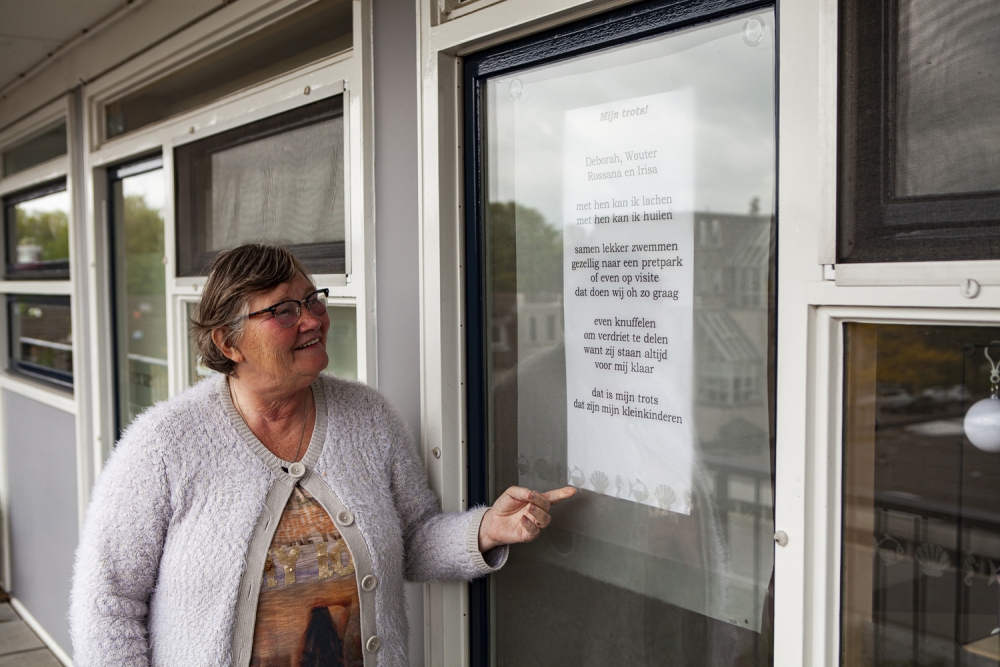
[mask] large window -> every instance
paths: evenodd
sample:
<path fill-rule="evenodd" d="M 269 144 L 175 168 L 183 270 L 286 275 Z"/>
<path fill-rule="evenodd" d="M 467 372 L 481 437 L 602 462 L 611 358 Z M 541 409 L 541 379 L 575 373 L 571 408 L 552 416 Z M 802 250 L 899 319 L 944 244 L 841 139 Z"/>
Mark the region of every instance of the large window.
<path fill-rule="evenodd" d="M 156 157 L 109 170 L 109 185 L 111 240 L 110 255 L 113 259 L 113 288 L 117 426 L 121 431 L 145 408 L 168 397 L 167 311 L 163 208 L 165 191 L 161 156 Z"/>
<path fill-rule="evenodd" d="M 997 585 L 1000 562 L 1000 515 L 998 499 L 1000 433 L 996 419 L 997 382 L 991 382 L 992 360 L 1000 359 L 1000 329 L 995 327 L 865 324 L 849 324 L 846 333 L 843 493 L 842 663 L 845 667 L 903 665 L 952 665 L 969 667 L 995 665 L 1000 658 Z M 993 421 L 970 431 L 966 417 L 978 407 L 993 415 Z M 981 436 L 975 445 L 968 435 Z"/>
<path fill-rule="evenodd" d="M 553 522 L 536 542 L 512 550 L 506 567 L 470 588 L 472 665 L 768 665 L 772 656 L 771 580 L 773 567 L 772 438 L 774 326 L 775 138 L 774 13 L 769 7 L 734 13 L 699 25 L 677 24 L 676 7 L 642 5 L 468 58 L 465 63 L 467 173 L 466 206 L 469 503 L 490 503 L 510 484 L 544 491 L 570 483 L 580 489 L 577 497 L 553 509 Z"/>
<path fill-rule="evenodd" d="M 137 89 L 133 89 L 104 106 L 105 137 L 109 139 L 134 131 L 206 104 L 327 56 L 350 49 L 353 43 L 352 26 L 352 2 L 343 0 L 325 0 L 306 7 L 211 54 Z"/>
<path fill-rule="evenodd" d="M 840 30 L 838 262 L 870 262 L 996 259 L 1000 254 L 1000 79 L 996 75 L 1000 62 L 1000 5 L 994 0 L 840 0 Z"/>
<path fill-rule="evenodd" d="M 249 242 L 277 243 L 289 246 L 313 273 L 328 274 L 345 273 L 345 169 L 343 95 L 337 96 L 175 148 L 179 276 L 203 276 L 217 252 Z"/>

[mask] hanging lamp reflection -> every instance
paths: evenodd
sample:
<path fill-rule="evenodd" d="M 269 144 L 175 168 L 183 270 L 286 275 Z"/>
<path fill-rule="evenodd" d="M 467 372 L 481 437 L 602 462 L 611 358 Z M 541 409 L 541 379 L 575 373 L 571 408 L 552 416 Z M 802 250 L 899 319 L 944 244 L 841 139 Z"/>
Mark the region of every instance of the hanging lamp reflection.
<path fill-rule="evenodd" d="M 976 402 L 967 412 L 964 422 L 964 429 L 967 437 L 974 446 L 986 452 L 1000 452 L 1000 397 L 998 397 L 998 388 L 1000 388 L 1000 361 L 994 362 L 989 354 L 989 345 L 983 351 L 991 366 L 991 397 Z M 1000 345 L 1000 341 L 991 341 L 990 345 Z"/>

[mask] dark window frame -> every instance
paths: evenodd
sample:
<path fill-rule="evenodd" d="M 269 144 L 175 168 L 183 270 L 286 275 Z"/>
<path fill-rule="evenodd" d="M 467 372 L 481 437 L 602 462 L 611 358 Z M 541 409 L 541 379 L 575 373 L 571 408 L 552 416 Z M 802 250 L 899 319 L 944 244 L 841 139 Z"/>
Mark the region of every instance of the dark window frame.
<path fill-rule="evenodd" d="M 16 263 L 17 241 L 15 211 L 16 205 L 55 193 L 67 191 L 67 179 L 63 177 L 6 196 L 2 198 L 5 247 L 4 260 L 4 279 L 9 280 L 68 280 L 70 276 L 70 259 L 43 262 L 44 266 L 40 268 L 28 269 L 13 268 Z"/>
<path fill-rule="evenodd" d="M 210 156 L 214 153 L 339 117 L 344 116 L 344 93 L 338 93 L 322 100 L 189 143 L 174 147 L 174 157 L 177 269 L 177 277 L 204 276 L 217 253 L 205 249 L 205 240 L 207 208 L 205 182 L 210 182 Z M 344 274 L 346 270 L 346 241 L 329 242 L 288 245 L 288 247 L 310 272 L 317 274 Z M 349 165 L 346 160 L 347 142 L 345 137 L 344 157 L 345 209 L 345 235 L 350 224 L 350 211 L 346 208 Z"/>
<path fill-rule="evenodd" d="M 894 193 L 896 101 L 897 0 L 839 0 L 837 194 L 837 263 L 986 260 L 1000 258 L 1000 190 L 936 195 L 898 196 Z M 876 68 L 865 63 L 879 63 Z"/>
<path fill-rule="evenodd" d="M 464 244 L 466 387 L 466 423 L 467 499 L 469 506 L 489 504 L 489 418 L 487 372 L 489 356 L 489 320 L 487 311 L 486 212 L 488 205 L 482 167 L 485 163 L 485 84 L 487 79 L 504 73 L 555 62 L 688 28 L 759 8 L 774 8 L 778 17 L 778 3 L 773 0 L 649 0 L 581 20 L 466 56 L 463 60 L 463 107 Z M 491 659 L 490 639 L 491 577 L 483 577 L 469 583 L 470 663 L 473 667 L 488 667 Z M 774 372 L 773 358 L 769 363 L 770 374 Z M 778 61 L 776 57 L 774 74 L 778 77 Z"/>
<path fill-rule="evenodd" d="M 72 372 L 67 373 L 21 360 L 15 352 L 15 347 L 21 338 L 13 335 L 12 328 L 14 319 L 13 308 L 24 299 L 29 299 L 33 303 L 48 303 L 61 305 L 71 309 L 72 304 L 70 295 L 40 295 L 16 293 L 6 294 L 7 337 L 8 341 L 8 371 L 14 374 L 27 377 L 63 389 L 73 390 L 74 384 L 74 376 Z M 76 353 L 74 348 L 70 354 Z"/>

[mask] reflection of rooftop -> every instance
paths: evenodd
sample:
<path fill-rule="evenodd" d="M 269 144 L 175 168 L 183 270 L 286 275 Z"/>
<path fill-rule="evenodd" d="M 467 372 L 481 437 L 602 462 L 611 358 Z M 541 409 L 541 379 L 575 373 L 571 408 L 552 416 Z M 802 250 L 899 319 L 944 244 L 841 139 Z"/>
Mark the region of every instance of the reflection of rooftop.
<path fill-rule="evenodd" d="M 727 264 L 731 266 L 746 267 L 767 267 L 769 261 L 771 238 L 770 225 L 761 225 L 748 239 L 737 246 Z"/>
<path fill-rule="evenodd" d="M 696 326 L 700 332 L 706 336 L 716 349 L 722 360 L 729 362 L 755 362 L 760 361 L 761 357 L 752 342 L 743 330 L 726 311 L 715 311 L 711 312 L 695 312 Z"/>

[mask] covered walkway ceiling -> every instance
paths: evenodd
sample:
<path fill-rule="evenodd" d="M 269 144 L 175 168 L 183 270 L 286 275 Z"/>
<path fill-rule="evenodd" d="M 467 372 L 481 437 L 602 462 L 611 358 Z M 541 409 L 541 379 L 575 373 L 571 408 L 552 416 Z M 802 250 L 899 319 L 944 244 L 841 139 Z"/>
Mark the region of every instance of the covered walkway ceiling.
<path fill-rule="evenodd" d="M 0 90 L 5 89 L 20 77 L 45 61 L 61 47 L 79 38 L 89 30 L 102 23 L 131 4 L 141 4 L 142 0 L 134 0 L 130 3 L 120 0 L 0 0 Z"/>

